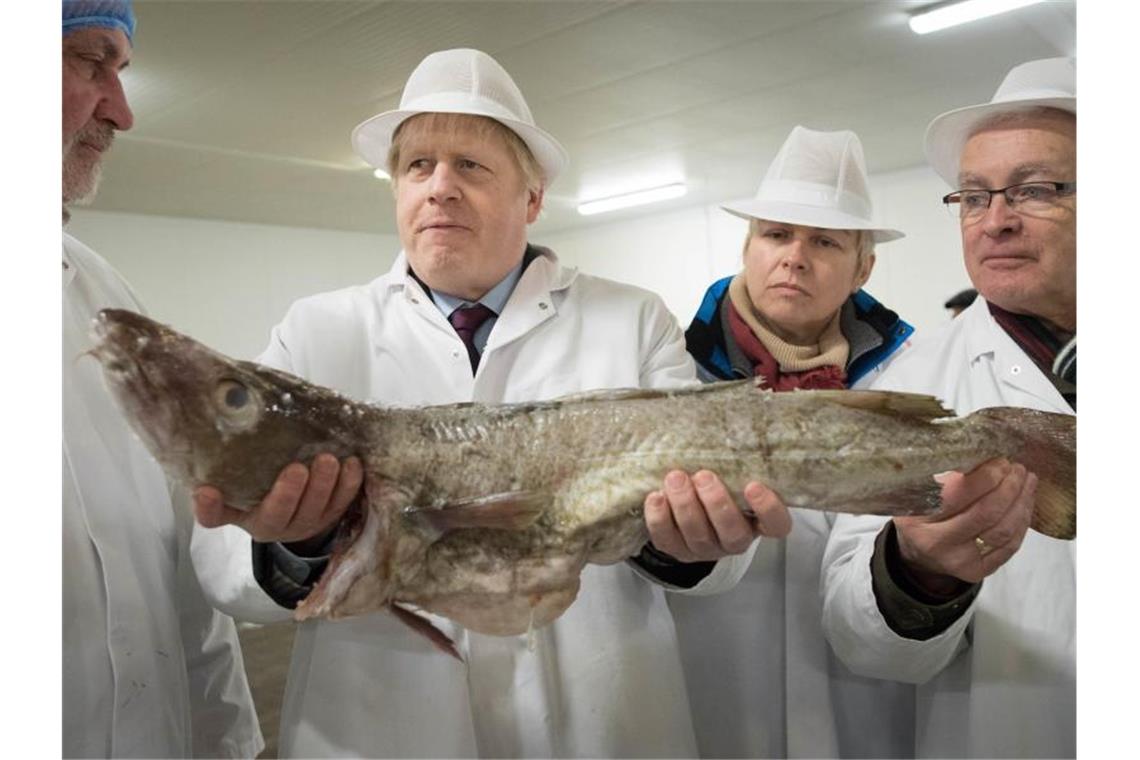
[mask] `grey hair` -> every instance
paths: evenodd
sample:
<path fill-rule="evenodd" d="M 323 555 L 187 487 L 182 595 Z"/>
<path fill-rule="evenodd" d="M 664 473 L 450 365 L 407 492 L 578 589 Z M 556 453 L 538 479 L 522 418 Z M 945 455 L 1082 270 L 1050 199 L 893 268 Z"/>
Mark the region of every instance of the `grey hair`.
<path fill-rule="evenodd" d="M 1056 118 L 1061 117 L 1071 119 L 1075 126 L 1077 113 L 1060 108 L 1049 106 L 1032 106 L 1024 108 L 1003 111 L 993 114 L 974 125 L 967 136 L 967 139 L 983 131 L 1014 126 L 1035 120 Z"/>

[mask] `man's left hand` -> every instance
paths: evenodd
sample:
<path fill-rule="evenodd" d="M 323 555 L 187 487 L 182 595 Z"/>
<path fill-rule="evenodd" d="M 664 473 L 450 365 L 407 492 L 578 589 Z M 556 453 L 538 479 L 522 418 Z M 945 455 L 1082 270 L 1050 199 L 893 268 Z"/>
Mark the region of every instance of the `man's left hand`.
<path fill-rule="evenodd" d="M 782 538 L 790 532 L 792 526 L 790 514 L 776 493 L 756 481 L 749 483 L 744 490 L 744 497 L 754 516 L 745 513 L 716 474 L 704 469 L 691 475 L 675 469 L 666 475 L 663 490 L 648 493 L 644 503 L 644 513 L 652 544 L 657 549 L 682 562 L 715 561 L 727 556 L 743 553 L 760 536 Z"/>

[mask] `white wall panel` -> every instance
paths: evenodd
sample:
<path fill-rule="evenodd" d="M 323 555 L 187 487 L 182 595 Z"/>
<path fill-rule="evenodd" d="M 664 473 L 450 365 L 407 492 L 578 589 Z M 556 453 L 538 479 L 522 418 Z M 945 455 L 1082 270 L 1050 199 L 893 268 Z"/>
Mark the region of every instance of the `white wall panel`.
<path fill-rule="evenodd" d="M 389 268 L 400 248 L 396 236 L 129 214 L 76 210 L 66 230 L 104 256 L 126 277 L 152 316 L 190 334 L 221 351 L 244 359 L 254 356 L 266 346 L 271 327 L 279 321 L 292 301 L 306 295 L 369 281 Z"/>
<path fill-rule="evenodd" d="M 885 224 L 907 233 L 904 239 L 880 246 L 877 250 L 877 263 L 867 287 L 870 292 L 918 328 L 930 328 L 950 318 L 942 305 L 950 296 L 971 285 L 963 263 L 957 222 L 946 211 L 939 198 L 951 190 L 926 166 L 871 177 L 871 186 L 876 208 Z"/>

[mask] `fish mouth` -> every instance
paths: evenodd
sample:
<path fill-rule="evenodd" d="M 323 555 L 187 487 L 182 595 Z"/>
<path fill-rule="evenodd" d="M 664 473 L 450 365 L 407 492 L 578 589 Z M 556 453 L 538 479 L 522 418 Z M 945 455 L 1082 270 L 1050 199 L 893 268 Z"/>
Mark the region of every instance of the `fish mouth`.
<path fill-rule="evenodd" d="M 136 350 L 142 350 L 155 337 L 133 313 L 124 310 L 104 309 L 99 312 L 93 321 L 92 330 L 95 345 L 91 352 L 107 368 L 117 372 L 145 374 L 142 367 L 124 347 L 132 343 Z"/>
<path fill-rule="evenodd" d="M 117 395 L 132 399 L 131 405 L 150 410 L 159 406 L 159 395 L 154 381 L 148 374 L 144 366 L 126 352 L 118 342 L 113 328 L 108 328 L 98 321 L 95 329 L 97 343 L 90 352 L 101 364 L 108 382 Z"/>
<path fill-rule="evenodd" d="M 131 312 L 115 310 L 103 310 L 94 318 L 92 330 L 95 344 L 89 353 L 101 363 L 108 388 L 130 414 L 132 428 L 145 440 L 149 439 L 163 449 L 177 450 L 176 432 L 179 428 L 176 410 L 164 400 L 160 379 L 151 376 L 144 363 L 132 355 L 128 347 L 132 345 L 140 353 L 151 340 L 158 340 Z"/>

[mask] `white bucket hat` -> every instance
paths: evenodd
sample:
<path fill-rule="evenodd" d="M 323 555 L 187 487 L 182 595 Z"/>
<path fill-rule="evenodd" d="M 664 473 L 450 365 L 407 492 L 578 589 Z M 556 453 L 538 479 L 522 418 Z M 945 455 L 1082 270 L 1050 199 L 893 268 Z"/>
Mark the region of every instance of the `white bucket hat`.
<path fill-rule="evenodd" d="M 547 184 L 551 184 L 568 162 L 568 154 L 557 140 L 537 126 L 522 94 L 508 73 L 492 57 L 481 51 L 472 49 L 452 49 L 429 54 L 412 72 L 404 88 L 399 108 L 373 116 L 356 127 L 352 134 L 352 143 L 356 153 L 375 168 L 385 168 L 392 137 L 399 125 L 412 116 L 428 112 L 466 114 L 489 117 L 508 127 L 524 141 L 543 170 Z"/>
<path fill-rule="evenodd" d="M 723 205 L 723 209 L 734 215 L 825 229 L 871 230 L 875 244 L 905 237 L 901 231 L 885 228 L 875 223 L 861 142 L 853 131 L 821 132 L 796 125 L 768 169 L 754 199 Z"/>
<path fill-rule="evenodd" d="M 1076 62 L 1074 58 L 1059 57 L 1032 61 L 1018 65 L 1009 71 L 990 102 L 948 111 L 935 118 L 927 128 L 924 144 L 927 160 L 934 170 L 952 187 L 957 187 L 960 155 L 964 145 L 978 125 L 995 114 L 1039 107 L 1053 107 L 1076 114 Z"/>

